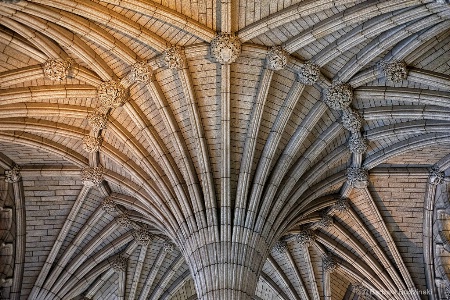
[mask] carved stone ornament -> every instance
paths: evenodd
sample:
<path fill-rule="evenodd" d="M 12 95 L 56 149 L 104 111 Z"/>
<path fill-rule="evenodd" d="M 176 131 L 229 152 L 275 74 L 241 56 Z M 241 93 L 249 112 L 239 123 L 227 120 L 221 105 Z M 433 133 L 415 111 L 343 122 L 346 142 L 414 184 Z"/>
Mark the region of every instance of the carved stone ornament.
<path fill-rule="evenodd" d="M 316 221 L 316 226 L 325 229 L 331 227 L 333 224 L 333 219 L 332 217 L 325 214 L 320 218 L 322 219 L 317 222 Z"/>
<path fill-rule="evenodd" d="M 129 218 L 127 214 L 120 214 L 116 219 L 117 223 L 122 227 L 127 228 L 133 228 L 133 223 L 130 218 Z"/>
<path fill-rule="evenodd" d="M 450 300 L 450 286 L 448 285 L 446 285 L 444 293 L 445 293 L 445 295 L 446 299 Z"/>
<path fill-rule="evenodd" d="M 273 248 L 273 250 L 275 253 L 284 254 L 286 254 L 285 253 L 287 249 L 287 242 L 283 240 L 278 240 L 280 241 L 277 241 Z"/>
<path fill-rule="evenodd" d="M 297 234 L 296 238 L 298 243 L 303 247 L 305 248 L 309 247 L 314 240 L 315 240 L 315 236 L 313 231 L 309 229 L 303 229 L 305 230 L 301 230 L 299 234 Z"/>
<path fill-rule="evenodd" d="M 103 180 L 103 172 L 104 170 L 102 166 L 97 166 L 99 167 L 87 167 L 82 169 L 81 174 L 81 178 L 84 185 L 90 187 L 95 186 L 99 186 Z"/>
<path fill-rule="evenodd" d="M 153 235 L 144 227 L 141 228 L 133 231 L 132 234 L 137 244 L 141 245 L 142 246 L 148 246 L 152 239 L 153 239 Z"/>
<path fill-rule="evenodd" d="M 342 118 L 341 118 L 343 126 L 348 130 L 353 133 L 356 133 L 360 131 L 362 124 L 362 119 L 358 113 L 357 112 L 350 109 L 347 109 L 343 111 Z"/>
<path fill-rule="evenodd" d="M 337 201 L 332 207 L 333 210 L 335 211 L 342 212 L 346 212 L 348 211 L 350 207 L 349 203 L 349 199 L 344 197 L 342 197 L 337 200 Z"/>
<path fill-rule="evenodd" d="M 116 203 L 112 198 L 108 196 L 109 197 L 105 197 L 101 204 L 102 205 L 102 209 L 106 212 L 110 214 L 112 213 L 116 213 L 118 212 L 118 208 Z"/>
<path fill-rule="evenodd" d="M 86 135 L 83 139 L 83 148 L 86 152 L 91 153 L 97 152 L 100 150 L 103 140 L 103 139 L 101 136 L 97 137 Z"/>
<path fill-rule="evenodd" d="M 116 108 L 121 106 L 127 102 L 129 95 L 128 90 L 118 81 L 107 81 L 109 82 L 104 82 L 99 85 L 98 90 L 98 97 L 102 106 L 109 108 Z"/>
<path fill-rule="evenodd" d="M 241 43 L 238 37 L 233 34 L 223 33 L 219 33 L 211 42 L 211 53 L 220 64 L 230 64 L 236 61 L 239 56 L 241 52 Z"/>
<path fill-rule="evenodd" d="M 350 138 L 349 139 L 348 144 L 350 151 L 351 152 L 357 154 L 362 154 L 366 152 L 367 150 L 367 144 L 366 139 L 361 136 L 357 134 L 352 134 Z"/>
<path fill-rule="evenodd" d="M 351 286 L 352 292 L 360 297 L 357 299 L 366 300 L 374 299 L 372 295 L 371 294 L 370 290 L 363 286 L 362 284 L 358 283 L 353 283 Z"/>
<path fill-rule="evenodd" d="M 273 46 L 275 47 L 271 47 L 267 55 L 267 67 L 270 69 L 275 71 L 280 70 L 285 68 L 287 64 L 287 55 L 285 51 L 283 50 L 281 46 Z"/>
<path fill-rule="evenodd" d="M 107 128 L 107 122 L 108 120 L 107 115 L 97 110 L 95 110 L 95 111 L 88 115 L 88 121 L 93 130 L 96 131 L 102 130 Z"/>
<path fill-rule="evenodd" d="M 325 99 L 325 103 L 331 108 L 335 110 L 342 110 L 348 107 L 353 100 L 353 90 L 350 85 L 346 84 L 335 84 L 326 92 Z"/>
<path fill-rule="evenodd" d="M 450 242 L 447 236 L 444 231 L 439 231 L 438 234 L 442 242 L 445 246 L 450 247 Z"/>
<path fill-rule="evenodd" d="M 9 183 L 13 183 L 18 182 L 21 178 L 20 170 L 20 166 L 16 165 L 14 165 L 12 169 L 8 170 L 5 171 L 5 182 Z"/>
<path fill-rule="evenodd" d="M 333 255 L 329 253 L 323 258 L 322 263 L 323 268 L 324 272 L 328 272 L 331 273 L 337 270 L 338 266 L 338 263 L 334 255 Z"/>
<path fill-rule="evenodd" d="M 50 59 L 45 62 L 43 66 L 43 70 L 45 77 L 46 77 L 51 80 L 57 81 L 61 81 L 67 78 L 68 76 L 73 63 L 73 60 L 69 58 L 65 60 L 61 59 Z"/>
<path fill-rule="evenodd" d="M 119 254 L 110 261 L 110 265 L 112 269 L 116 272 L 124 272 L 126 271 L 128 259 L 125 257 Z"/>
<path fill-rule="evenodd" d="M 163 249 L 166 253 L 170 253 L 174 251 L 174 245 L 169 239 L 165 238 L 163 244 Z"/>
<path fill-rule="evenodd" d="M 318 66 L 309 62 L 306 62 L 300 67 L 298 75 L 299 76 L 299 80 L 302 84 L 307 85 L 313 85 L 319 80 L 320 74 L 320 70 Z"/>
<path fill-rule="evenodd" d="M 437 185 L 443 183 L 445 175 L 444 172 L 440 172 L 437 167 L 433 167 L 430 171 L 428 182 L 433 185 Z"/>
<path fill-rule="evenodd" d="M 11 287 L 13 283 L 13 278 L 9 277 L 11 278 L 0 278 L 0 288 L 2 288 Z"/>
<path fill-rule="evenodd" d="M 369 183 L 368 180 L 368 173 L 366 169 L 355 167 L 349 167 L 347 170 L 347 181 L 352 187 L 357 188 L 363 188 L 367 187 Z"/>
<path fill-rule="evenodd" d="M 168 49 L 164 52 L 164 61 L 166 65 L 169 69 L 172 69 L 179 70 L 183 68 L 185 63 L 185 59 L 184 52 L 182 48 L 178 46 L 175 46 Z"/>
<path fill-rule="evenodd" d="M 153 74 L 150 66 L 147 61 L 139 61 L 132 65 L 131 69 L 128 75 L 128 80 L 129 78 L 130 83 L 147 83 L 151 81 L 152 75 Z"/>
<path fill-rule="evenodd" d="M 403 80 L 407 79 L 408 73 L 407 66 L 405 62 L 399 61 L 394 61 L 390 62 L 382 62 L 380 63 L 380 67 L 385 77 L 389 80 L 395 82 L 400 82 Z"/>

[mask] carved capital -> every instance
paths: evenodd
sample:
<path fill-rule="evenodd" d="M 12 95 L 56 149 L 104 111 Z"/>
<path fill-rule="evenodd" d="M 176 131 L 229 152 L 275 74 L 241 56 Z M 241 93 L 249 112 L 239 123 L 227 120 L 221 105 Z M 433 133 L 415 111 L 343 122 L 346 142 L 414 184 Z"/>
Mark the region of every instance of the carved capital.
<path fill-rule="evenodd" d="M 276 253 L 281 254 L 285 254 L 285 253 L 287 250 L 287 242 L 283 240 L 278 240 L 275 244 L 273 248 L 273 251 Z"/>
<path fill-rule="evenodd" d="M 179 70 L 183 68 L 185 64 L 185 57 L 184 52 L 182 48 L 178 46 L 175 46 L 165 50 L 164 55 L 164 61 L 167 67 L 167 68 L 172 69 Z"/>
<path fill-rule="evenodd" d="M 353 283 L 351 286 L 352 292 L 360 297 L 358 298 L 368 300 L 374 299 L 370 290 L 359 283 Z"/>
<path fill-rule="evenodd" d="M 448 285 L 446 285 L 444 291 L 445 298 L 448 300 L 450 299 L 450 286 Z"/>
<path fill-rule="evenodd" d="M 277 71 L 285 68 L 287 64 L 287 55 L 285 51 L 283 50 L 281 46 L 273 46 L 275 47 L 271 47 L 267 55 L 267 66 L 269 69 Z"/>
<path fill-rule="evenodd" d="M 148 230 L 147 228 L 143 227 L 141 228 L 133 231 L 132 234 L 137 244 L 141 245 L 142 246 L 148 246 L 151 241 L 154 237 Z"/>
<path fill-rule="evenodd" d="M 122 213 L 117 217 L 116 218 L 117 223 L 122 227 L 127 228 L 133 228 L 134 226 L 133 222 L 128 216 L 126 213 Z"/>
<path fill-rule="evenodd" d="M 90 187 L 95 186 L 99 186 L 103 180 L 103 174 L 104 170 L 102 166 L 97 166 L 99 167 L 87 167 L 82 169 L 81 174 L 81 178 L 84 185 Z"/>
<path fill-rule="evenodd" d="M 335 84 L 326 92 L 325 99 L 325 103 L 331 108 L 335 110 L 342 110 L 348 107 L 353 100 L 353 90 L 349 84 Z"/>
<path fill-rule="evenodd" d="M 129 82 L 132 83 L 146 83 L 150 82 L 152 77 L 153 73 L 150 66 L 147 61 L 139 61 L 132 65 L 131 69 L 128 75 Z"/>
<path fill-rule="evenodd" d="M 170 253 L 174 251 L 174 244 L 167 238 L 165 238 L 163 244 L 163 249 L 166 253 Z"/>
<path fill-rule="evenodd" d="M 126 103 L 129 97 L 128 90 L 118 81 L 107 81 L 109 82 L 104 82 L 99 85 L 98 90 L 98 97 L 102 106 L 109 108 L 116 108 L 121 106 Z"/>
<path fill-rule="evenodd" d="M 318 66 L 309 62 L 306 62 L 300 67 L 298 77 L 300 82 L 304 84 L 305 85 L 313 85 L 319 80 L 320 74 L 320 70 Z"/>
<path fill-rule="evenodd" d="M 11 287 L 13 283 L 13 278 L 9 277 L 11 278 L 0 278 L 0 288 L 9 287 Z"/>
<path fill-rule="evenodd" d="M 83 148 L 86 152 L 91 153 L 97 152 L 100 150 L 103 140 L 103 139 L 101 136 L 97 137 L 86 135 L 83 139 Z"/>
<path fill-rule="evenodd" d="M 13 183 L 18 182 L 21 178 L 20 170 L 20 166 L 16 165 L 14 165 L 12 169 L 8 170 L 5 171 L 5 182 L 9 183 Z"/>
<path fill-rule="evenodd" d="M 335 212 L 348 212 L 348 211 L 350 208 L 349 199 L 344 197 L 342 197 L 337 200 L 337 201 L 331 208 L 332 211 Z"/>
<path fill-rule="evenodd" d="M 311 244 L 315 239 L 315 235 L 313 231 L 309 229 L 303 229 L 305 230 L 301 230 L 299 234 L 298 233 L 296 237 L 298 244 L 299 242 L 300 246 L 306 248 L 310 246 Z"/>
<path fill-rule="evenodd" d="M 46 77 L 51 80 L 57 81 L 61 81 L 65 79 L 69 76 L 70 68 L 72 67 L 73 61 L 71 58 L 65 60 L 61 59 L 50 59 L 45 62 L 43 66 L 43 70 L 45 77 Z"/>
<path fill-rule="evenodd" d="M 347 170 L 347 181 L 352 187 L 357 188 L 363 188 L 367 187 L 369 183 L 368 180 L 368 173 L 366 169 L 355 167 L 349 167 Z"/>
<path fill-rule="evenodd" d="M 314 227 L 318 228 L 317 227 L 325 229 L 330 228 L 333 224 L 333 218 L 331 216 L 324 214 L 320 220 L 316 222 Z"/>
<path fill-rule="evenodd" d="M 107 115 L 98 110 L 95 110 L 95 111 L 88 115 L 88 122 L 94 131 L 97 131 L 102 130 L 107 128 L 107 123 L 108 119 Z"/>
<path fill-rule="evenodd" d="M 400 82 L 403 80 L 407 79 L 408 73 L 407 66 L 405 62 L 401 61 L 393 61 L 391 62 L 381 62 L 380 64 L 380 68 L 383 74 L 386 78 L 387 79 L 394 82 Z"/>
<path fill-rule="evenodd" d="M 336 271 L 339 266 L 339 265 L 336 258 L 333 254 L 329 253 L 322 259 L 322 264 L 324 272 L 332 273 L 332 272 Z"/>
<path fill-rule="evenodd" d="M 359 114 L 359 113 L 351 109 L 345 109 L 343 112 L 341 120 L 344 127 L 348 130 L 353 133 L 356 133 L 360 131 L 362 124 L 362 119 Z"/>
<path fill-rule="evenodd" d="M 116 256 L 110 261 L 110 265 L 112 269 L 116 272 L 125 272 L 127 268 L 127 265 L 128 259 L 120 254 Z"/>
<path fill-rule="evenodd" d="M 105 197 L 101 204 L 102 205 L 102 209 L 106 212 L 110 214 L 113 213 L 118 213 L 118 208 L 116 203 L 112 198 L 108 196 L 109 197 Z"/>
<path fill-rule="evenodd" d="M 367 144 L 366 139 L 361 136 L 357 134 L 352 134 L 349 139 L 348 144 L 349 148 L 351 152 L 357 154 L 361 154 L 367 151 Z"/>
<path fill-rule="evenodd" d="M 445 175 L 444 172 L 440 172 L 438 168 L 434 167 L 430 170 L 428 182 L 433 185 L 438 185 L 444 182 Z"/>
<path fill-rule="evenodd" d="M 233 34 L 225 33 L 219 33 L 211 42 L 210 50 L 211 48 L 211 53 L 219 64 L 230 64 L 236 61 L 239 56 L 241 52 L 241 43 L 238 37 Z"/>

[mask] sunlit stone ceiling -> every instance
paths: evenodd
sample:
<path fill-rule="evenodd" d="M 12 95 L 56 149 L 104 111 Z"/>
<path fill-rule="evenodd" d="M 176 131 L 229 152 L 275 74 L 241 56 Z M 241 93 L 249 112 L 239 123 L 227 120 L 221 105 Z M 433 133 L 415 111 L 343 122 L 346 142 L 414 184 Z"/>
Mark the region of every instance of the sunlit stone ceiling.
<path fill-rule="evenodd" d="M 413 0 L 356 1 L 302 0 L 178 1 L 126 0 L 0 0 L 0 208 L 0 299 L 174 299 L 229 300 L 234 299 L 279 300 L 320 299 L 447 299 L 450 294 L 450 209 L 448 190 L 450 158 L 450 10 L 449 1 Z"/>

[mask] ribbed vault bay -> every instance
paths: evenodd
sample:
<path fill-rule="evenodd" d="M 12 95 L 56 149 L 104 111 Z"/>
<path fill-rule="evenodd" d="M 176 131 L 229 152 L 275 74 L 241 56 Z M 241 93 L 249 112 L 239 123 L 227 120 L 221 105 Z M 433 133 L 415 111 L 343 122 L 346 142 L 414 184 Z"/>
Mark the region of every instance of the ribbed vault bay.
<path fill-rule="evenodd" d="M 167 299 L 180 300 L 281 299 L 348 299 L 426 299 L 418 292 L 431 291 L 430 299 L 444 299 L 450 294 L 448 200 L 450 84 L 450 7 L 447 1 L 418 0 L 398 1 L 220 1 L 74 0 L 4 0 L 0 2 L 0 186 L 0 299 Z"/>

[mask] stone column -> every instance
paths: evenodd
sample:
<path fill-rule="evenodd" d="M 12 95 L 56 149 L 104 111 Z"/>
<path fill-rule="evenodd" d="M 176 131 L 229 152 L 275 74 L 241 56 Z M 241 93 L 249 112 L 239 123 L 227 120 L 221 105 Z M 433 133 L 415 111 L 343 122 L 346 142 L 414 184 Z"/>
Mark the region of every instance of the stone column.
<path fill-rule="evenodd" d="M 260 273 L 269 253 L 267 245 L 263 238 L 256 233 L 251 232 L 247 232 L 248 235 L 243 235 L 240 242 L 214 242 L 202 241 L 202 238 L 196 233 L 185 245 L 186 247 L 182 250 L 190 269 L 194 282 L 199 300 L 228 300 L 230 299 L 249 300 L 253 299 Z M 199 244 L 195 243 L 200 240 Z"/>

